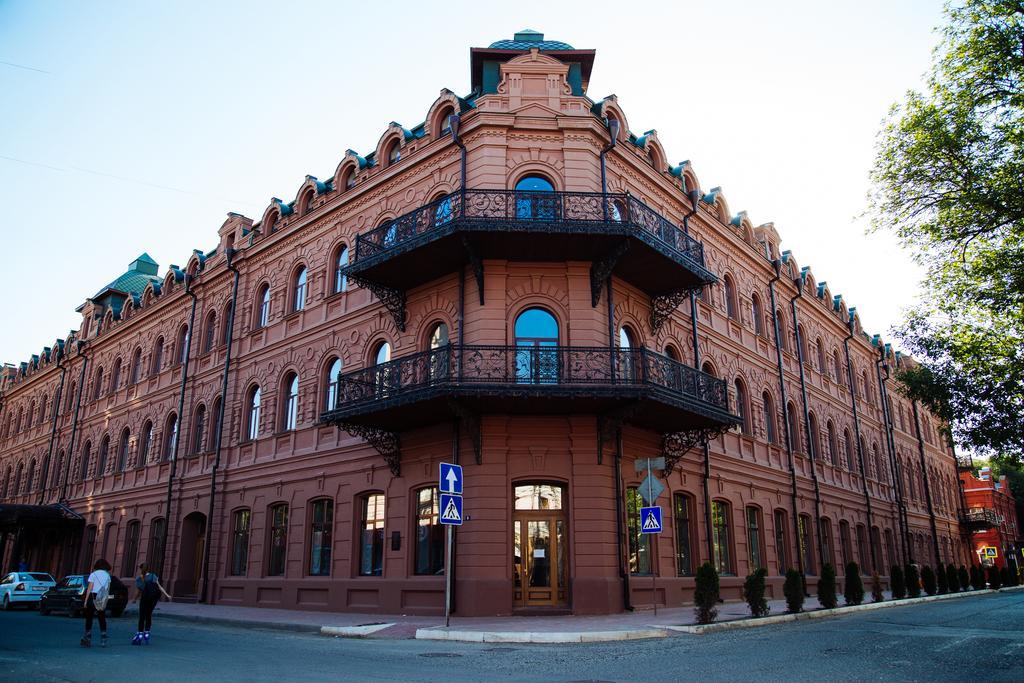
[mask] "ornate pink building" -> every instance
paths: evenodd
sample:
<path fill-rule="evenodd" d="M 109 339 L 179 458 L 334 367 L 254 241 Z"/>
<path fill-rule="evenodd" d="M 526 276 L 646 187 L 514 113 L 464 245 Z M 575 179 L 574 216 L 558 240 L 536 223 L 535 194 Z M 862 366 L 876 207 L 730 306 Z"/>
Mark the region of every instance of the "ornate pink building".
<path fill-rule="evenodd" d="M 814 577 L 824 563 L 858 562 L 867 574 L 905 561 L 966 563 L 955 459 L 939 435 L 939 420 L 903 398 L 888 374 L 906 360 L 862 330 L 856 312 L 785 250 L 774 227 L 731 213 L 720 188 L 704 189 L 688 162 L 672 167 L 655 130 L 636 135 L 614 95 L 595 101 L 586 92 L 595 54 L 526 31 L 471 53 L 472 89 L 464 98 L 444 89 L 415 128 L 391 123 L 370 153 L 347 152 L 330 178 L 306 177 L 290 202 L 274 198 L 258 221 L 229 213 L 215 245 L 162 272 L 146 254 L 81 306 L 82 326 L 18 367 L 6 366 L 0 389 L 0 522 L 4 567 L 25 556 L 35 568 L 70 574 L 104 555 L 124 577 L 142 560 L 158 566 L 176 596 L 233 604 L 377 612 L 440 613 L 443 599 L 444 539 L 438 520 L 437 463 L 456 459 L 466 467 L 465 523 L 457 532 L 455 611 L 469 615 L 544 610 L 598 613 L 691 601 L 695 567 L 708 560 L 720 569 L 724 596 L 737 599 L 743 575 L 766 566 L 775 595 L 789 566 Z M 665 532 L 653 538 L 639 535 L 640 459 L 663 457 Z"/>

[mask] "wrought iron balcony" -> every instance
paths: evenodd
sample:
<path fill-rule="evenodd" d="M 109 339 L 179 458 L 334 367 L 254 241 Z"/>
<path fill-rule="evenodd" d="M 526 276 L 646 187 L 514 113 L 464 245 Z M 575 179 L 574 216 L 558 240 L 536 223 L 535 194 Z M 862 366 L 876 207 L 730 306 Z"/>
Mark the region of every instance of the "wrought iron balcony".
<path fill-rule="evenodd" d="M 597 347 L 448 345 L 342 375 L 334 389 L 335 407 L 321 415 L 321 421 L 355 425 L 397 432 L 446 420 L 461 411 L 455 404 L 477 413 L 548 414 L 604 414 L 626 406 L 630 422 L 662 433 L 727 428 L 739 420 L 729 412 L 726 382 L 650 350 Z"/>
<path fill-rule="evenodd" d="M 993 510 L 985 508 L 973 509 L 961 513 L 960 517 L 960 521 L 972 530 L 982 530 L 993 527 L 998 527 L 1001 521 L 999 515 Z"/>
<path fill-rule="evenodd" d="M 482 260 L 490 258 L 537 261 L 591 261 L 592 302 L 596 306 L 605 278 L 613 272 L 655 297 L 666 297 L 678 303 L 680 293 L 718 280 L 705 266 L 703 245 L 643 202 L 631 195 L 575 192 L 538 192 L 469 189 L 455 192 L 357 236 L 353 261 L 345 270 L 350 278 L 374 291 L 391 310 L 400 326 L 404 325 L 404 291 L 471 264 L 482 294 Z"/>

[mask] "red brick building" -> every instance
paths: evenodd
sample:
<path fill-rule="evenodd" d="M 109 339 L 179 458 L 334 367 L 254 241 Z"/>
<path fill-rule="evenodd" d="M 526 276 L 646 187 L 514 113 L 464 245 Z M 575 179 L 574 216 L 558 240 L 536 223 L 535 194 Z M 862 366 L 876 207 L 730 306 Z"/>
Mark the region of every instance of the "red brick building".
<path fill-rule="evenodd" d="M 704 187 L 689 163 L 673 165 L 655 130 L 636 135 L 616 97 L 593 99 L 586 92 L 595 54 L 527 31 L 471 52 L 471 94 L 443 90 L 416 127 L 390 123 L 373 151 L 347 152 L 330 177 L 306 177 L 291 200 L 274 199 L 257 221 L 232 213 L 219 228 L 216 244 L 163 271 L 145 254 L 82 305 L 82 327 L 6 373 L 0 391 L 0 528 L 5 566 L 25 555 L 34 567 L 70 573 L 102 555 L 124 576 L 142 559 L 158 565 L 176 595 L 232 604 L 434 614 L 443 608 L 443 536 L 438 522 L 437 463 L 456 459 L 466 466 L 465 524 L 459 529 L 455 569 L 456 611 L 467 615 L 543 609 L 593 613 L 691 601 L 694 570 L 707 560 L 719 567 L 725 597 L 738 598 L 743 576 L 759 565 L 768 568 L 775 596 L 789 566 L 815 576 L 825 562 L 881 572 L 898 561 L 969 561 L 961 533 L 955 459 L 939 436 L 939 420 L 901 396 L 889 374 L 907 360 L 861 328 L 856 311 L 785 250 L 774 226 L 731 212 L 721 189 Z M 655 539 L 639 535 L 637 460 L 662 456 L 666 531 Z"/>
<path fill-rule="evenodd" d="M 1016 572 L 1021 560 L 1022 538 L 1017 512 L 1016 502 L 1005 475 L 995 478 L 988 466 L 980 468 L 977 477 L 971 471 L 961 471 L 960 475 L 965 503 L 964 523 L 970 528 L 971 548 L 976 563 L 987 566 L 1010 567 Z"/>

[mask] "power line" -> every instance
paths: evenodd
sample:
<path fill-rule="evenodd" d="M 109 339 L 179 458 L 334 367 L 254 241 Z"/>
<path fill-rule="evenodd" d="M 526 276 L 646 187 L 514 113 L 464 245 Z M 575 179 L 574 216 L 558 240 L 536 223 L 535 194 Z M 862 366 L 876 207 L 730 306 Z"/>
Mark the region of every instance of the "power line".
<path fill-rule="evenodd" d="M 0 64 L 12 67 L 36 72 L 46 74 L 52 74 L 52 72 L 45 70 L 29 66 L 11 62 L 0 60 Z"/>

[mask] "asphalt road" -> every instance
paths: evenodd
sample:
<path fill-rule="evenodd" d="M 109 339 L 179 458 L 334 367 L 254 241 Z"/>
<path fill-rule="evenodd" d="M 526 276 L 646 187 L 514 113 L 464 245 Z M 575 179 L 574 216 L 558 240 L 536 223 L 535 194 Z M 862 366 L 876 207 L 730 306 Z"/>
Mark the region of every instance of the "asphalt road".
<path fill-rule="evenodd" d="M 693 680 L 756 681 L 906 680 L 921 681 L 1024 681 L 1024 593 L 1006 593 L 860 613 L 840 618 L 815 620 L 699 636 L 683 635 L 657 640 L 580 645 L 498 645 L 391 640 L 346 640 L 315 635 L 201 625 L 157 619 L 150 647 L 130 646 L 135 621 L 129 617 L 112 620 L 110 647 L 79 648 L 82 620 L 23 611 L 0 613 L 0 680 L 11 681 L 252 681 L 332 680 L 355 681 L 448 681 L 475 680 L 558 681 L 670 681 Z"/>

